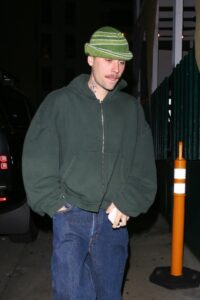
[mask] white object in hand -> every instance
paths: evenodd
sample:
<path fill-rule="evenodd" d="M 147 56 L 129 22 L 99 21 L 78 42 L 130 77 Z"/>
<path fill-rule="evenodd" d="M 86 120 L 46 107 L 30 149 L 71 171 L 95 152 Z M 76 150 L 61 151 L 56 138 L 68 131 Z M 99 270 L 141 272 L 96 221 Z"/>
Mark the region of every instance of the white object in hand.
<path fill-rule="evenodd" d="M 108 213 L 108 218 L 113 225 L 116 216 L 117 210 L 117 209 L 115 206 L 109 214 Z"/>

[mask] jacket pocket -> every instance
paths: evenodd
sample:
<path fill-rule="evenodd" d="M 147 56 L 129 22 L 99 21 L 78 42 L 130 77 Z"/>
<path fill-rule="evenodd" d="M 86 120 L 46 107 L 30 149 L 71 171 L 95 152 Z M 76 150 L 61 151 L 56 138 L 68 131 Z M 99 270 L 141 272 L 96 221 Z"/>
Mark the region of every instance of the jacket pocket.
<path fill-rule="evenodd" d="M 102 157 L 100 152 L 96 152 L 82 151 L 73 157 L 62 179 L 62 183 L 65 191 L 65 193 L 73 197 L 81 198 L 83 197 L 90 201 L 95 202 L 96 197 L 100 196 L 101 190 L 101 185 L 102 177 L 101 169 Z"/>
<path fill-rule="evenodd" d="M 108 176 L 108 182 L 111 181 L 116 181 L 117 184 L 121 184 L 125 182 L 127 174 L 126 175 L 125 161 L 124 157 L 125 156 L 114 153 L 109 153 L 111 154 L 106 154 L 105 159 L 105 163 L 107 167 L 108 171 L 107 170 Z"/>
<path fill-rule="evenodd" d="M 109 168 L 109 177 L 110 175 L 108 182 L 107 189 L 105 197 L 106 197 L 106 199 L 109 194 L 108 200 L 111 200 L 113 201 L 112 196 L 111 199 L 110 199 L 110 195 L 117 192 L 117 191 L 121 190 L 122 187 L 125 183 L 128 176 L 128 171 L 126 165 L 126 161 L 123 155 L 117 155 L 115 160 L 111 166 L 109 162 L 108 164 Z"/>

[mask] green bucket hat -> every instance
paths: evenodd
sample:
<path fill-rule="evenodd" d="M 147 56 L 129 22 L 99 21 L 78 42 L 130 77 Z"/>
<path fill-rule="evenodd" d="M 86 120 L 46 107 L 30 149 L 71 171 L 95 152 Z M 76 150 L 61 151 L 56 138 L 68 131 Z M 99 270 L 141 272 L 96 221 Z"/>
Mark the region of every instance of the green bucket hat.
<path fill-rule="evenodd" d="M 133 55 L 131 51 L 129 50 L 129 46 L 126 38 L 125 38 L 123 33 L 114 28 L 109 26 L 104 26 L 106 27 L 102 27 L 96 31 L 94 33 L 91 37 L 90 42 L 85 44 L 84 48 L 85 52 L 86 55 L 90 55 L 90 56 L 107 58 L 112 59 L 117 59 L 127 61 L 132 59 Z"/>

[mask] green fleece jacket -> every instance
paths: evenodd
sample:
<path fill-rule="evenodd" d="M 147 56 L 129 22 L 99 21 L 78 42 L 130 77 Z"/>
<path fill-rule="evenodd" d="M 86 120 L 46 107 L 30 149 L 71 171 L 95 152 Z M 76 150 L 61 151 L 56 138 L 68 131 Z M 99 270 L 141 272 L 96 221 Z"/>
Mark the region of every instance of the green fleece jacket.
<path fill-rule="evenodd" d="M 74 79 L 68 86 L 50 93 L 42 103 L 36 113 L 29 128 L 25 139 L 23 153 L 23 177 L 29 205 L 36 212 L 42 215 L 46 214 L 53 216 L 57 210 L 68 202 L 85 210 L 96 212 L 101 208 L 106 209 L 112 201 L 121 211 L 130 216 L 136 216 L 147 211 L 154 200 L 156 189 L 156 173 L 151 131 L 144 117 L 143 111 L 138 101 L 131 96 L 121 90 L 126 84 L 122 80 L 113 91 L 109 92 L 103 102 L 98 101 L 88 87 L 89 76 L 83 74 Z"/>

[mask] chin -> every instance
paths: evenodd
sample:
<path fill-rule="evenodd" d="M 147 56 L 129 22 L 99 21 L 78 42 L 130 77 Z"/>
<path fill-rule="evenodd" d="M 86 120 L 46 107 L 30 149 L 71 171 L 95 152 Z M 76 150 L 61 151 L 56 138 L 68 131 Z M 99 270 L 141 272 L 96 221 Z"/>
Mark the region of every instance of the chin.
<path fill-rule="evenodd" d="M 110 91 L 114 90 L 115 86 L 113 87 L 105 87 L 105 90 Z"/>

